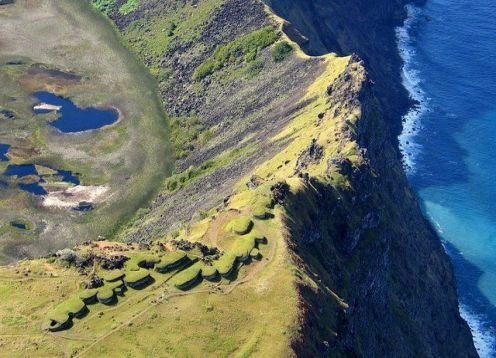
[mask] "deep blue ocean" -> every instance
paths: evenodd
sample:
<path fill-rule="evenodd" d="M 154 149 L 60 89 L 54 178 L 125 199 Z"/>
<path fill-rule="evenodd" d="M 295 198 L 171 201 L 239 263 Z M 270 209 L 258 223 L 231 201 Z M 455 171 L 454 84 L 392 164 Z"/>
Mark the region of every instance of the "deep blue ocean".
<path fill-rule="evenodd" d="M 452 260 L 457 278 L 460 300 L 460 311 L 471 327 L 479 354 L 483 357 L 496 357 L 496 0 L 427 0 L 427 4 L 421 8 L 409 7 L 410 16 L 404 27 L 397 30 L 400 50 L 405 63 L 404 74 L 404 83 L 413 97 L 421 103 L 405 117 L 404 130 L 399 139 L 409 179 L 419 195 L 425 215 L 431 220 Z"/>

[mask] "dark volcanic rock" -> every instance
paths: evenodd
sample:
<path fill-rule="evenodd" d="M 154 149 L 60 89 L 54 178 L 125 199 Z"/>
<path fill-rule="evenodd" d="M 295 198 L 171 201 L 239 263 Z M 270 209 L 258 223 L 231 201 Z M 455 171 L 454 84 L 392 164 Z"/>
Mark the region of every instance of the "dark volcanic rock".
<path fill-rule="evenodd" d="M 319 163 L 324 154 L 324 150 L 323 146 L 319 145 L 316 140 L 317 139 L 312 139 L 310 144 L 300 155 L 297 161 L 295 168 L 295 174 L 306 168 L 311 164 L 315 164 Z"/>
<path fill-rule="evenodd" d="M 90 289 L 97 288 L 103 286 L 104 282 L 103 279 L 96 275 L 92 275 L 85 285 L 86 289 Z"/>
<path fill-rule="evenodd" d="M 270 188 L 272 194 L 272 198 L 273 202 L 280 205 L 284 204 L 284 200 L 287 195 L 289 192 L 289 186 L 287 183 L 283 182 L 278 182 Z"/>

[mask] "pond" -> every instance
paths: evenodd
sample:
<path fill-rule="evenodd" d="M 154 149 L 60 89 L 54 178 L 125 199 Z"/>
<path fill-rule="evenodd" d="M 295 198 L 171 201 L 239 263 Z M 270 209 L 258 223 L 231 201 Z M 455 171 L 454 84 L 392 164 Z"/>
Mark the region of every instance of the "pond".
<path fill-rule="evenodd" d="M 119 115 L 116 109 L 108 108 L 97 108 L 91 107 L 85 108 L 81 108 L 77 106 L 70 100 L 45 91 L 41 91 L 33 94 L 37 100 L 46 105 L 45 108 L 36 108 L 37 106 L 33 109 L 35 113 L 40 114 L 51 112 L 56 110 L 60 117 L 53 121 L 49 124 L 64 133 L 76 133 L 100 128 L 115 123 L 118 119 Z"/>
<path fill-rule="evenodd" d="M 16 221 L 12 221 L 14 222 L 11 222 L 11 226 L 12 226 L 18 229 L 25 230 L 28 228 L 26 224 L 21 222 Z"/>
<path fill-rule="evenodd" d="M 5 144 L 0 143 L 0 161 L 9 161 L 9 159 L 6 155 L 11 145 Z"/>
<path fill-rule="evenodd" d="M 14 120 L 15 118 L 15 113 L 12 111 L 4 109 L 0 109 L 0 120 Z"/>
<path fill-rule="evenodd" d="M 41 184 L 46 182 L 44 178 L 49 176 L 54 177 L 60 177 L 60 181 L 77 185 L 81 184 L 77 175 L 70 171 L 62 170 L 55 170 L 54 168 L 55 173 L 50 175 L 45 175 L 38 173 L 35 165 L 29 164 L 13 165 L 8 166 L 2 175 L 9 176 L 16 176 L 20 179 L 17 185 L 20 189 L 39 196 L 48 194 L 47 192 Z"/>

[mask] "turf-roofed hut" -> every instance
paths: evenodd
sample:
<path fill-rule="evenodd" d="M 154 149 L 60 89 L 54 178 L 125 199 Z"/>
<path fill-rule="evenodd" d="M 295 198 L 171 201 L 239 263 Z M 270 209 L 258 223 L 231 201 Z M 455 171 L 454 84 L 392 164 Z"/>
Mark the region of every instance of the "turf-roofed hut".
<path fill-rule="evenodd" d="M 43 328 L 53 332 L 63 330 L 69 328 L 71 325 L 73 317 L 79 318 L 83 317 L 88 311 L 88 310 L 84 302 L 78 297 L 74 297 L 64 302 L 60 303 L 53 311 L 48 314 L 47 321 L 43 324 Z"/>
<path fill-rule="evenodd" d="M 109 287 L 102 287 L 97 294 L 97 298 L 100 303 L 105 304 L 112 304 L 115 298 L 115 293 L 113 289 Z"/>
<path fill-rule="evenodd" d="M 122 279 L 124 276 L 124 272 L 119 270 L 111 270 L 104 275 L 104 278 L 105 282 L 115 282 Z"/>
<path fill-rule="evenodd" d="M 161 273 L 164 273 L 175 269 L 186 263 L 189 259 L 184 251 L 177 251 L 171 252 L 164 254 L 160 261 L 155 266 L 155 270 Z"/>
<path fill-rule="evenodd" d="M 217 269 L 215 266 L 207 265 L 203 265 L 202 269 L 201 270 L 202 277 L 207 280 L 212 281 L 218 278 L 219 274 Z"/>
<path fill-rule="evenodd" d="M 132 271 L 128 272 L 125 276 L 125 279 L 126 285 L 132 288 L 137 289 L 142 288 L 146 286 L 151 283 L 152 279 L 149 272 L 145 269 L 141 269 L 137 271 Z"/>
<path fill-rule="evenodd" d="M 233 254 L 238 258 L 240 262 L 245 262 L 249 260 L 251 251 L 255 248 L 255 239 L 252 234 L 244 236 L 238 237 L 232 239 L 236 241 L 233 250 Z"/>
<path fill-rule="evenodd" d="M 197 262 L 188 268 L 180 272 L 174 279 L 174 286 L 182 290 L 188 289 L 190 288 L 200 281 L 201 277 L 202 267 L 203 266 L 201 262 Z"/>
<path fill-rule="evenodd" d="M 218 260 L 214 262 L 214 265 L 222 277 L 229 277 L 234 271 L 236 267 L 236 263 L 237 259 L 235 255 L 229 253 L 225 253 Z"/>
<path fill-rule="evenodd" d="M 79 294 L 79 298 L 86 304 L 91 304 L 96 302 L 97 300 L 96 295 L 97 297 L 98 289 L 94 288 L 96 289 L 87 289 L 83 291 Z"/>

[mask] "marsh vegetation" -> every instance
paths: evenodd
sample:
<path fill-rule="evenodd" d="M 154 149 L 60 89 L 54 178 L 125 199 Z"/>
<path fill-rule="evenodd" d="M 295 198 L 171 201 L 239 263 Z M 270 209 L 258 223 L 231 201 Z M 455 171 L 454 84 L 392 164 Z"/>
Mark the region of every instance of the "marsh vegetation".
<path fill-rule="evenodd" d="M 105 18 L 82 1 L 44 1 L 33 2 L 20 0 L 0 8 L 0 30 L 2 34 L 2 46 L 0 50 L 0 179 L 2 186 L 0 194 L 0 264 L 23 257 L 44 254 L 77 242 L 104 236 L 111 237 L 123 222 L 148 201 L 172 169 L 173 154 L 167 136 L 168 123 L 156 94 L 156 85 L 145 70 L 126 49 Z M 20 232 L 9 229 L 11 221 L 17 219 L 20 213 L 32 222 L 31 229 Z M 42 102 L 48 104 L 48 110 L 33 112 L 33 106 Z M 94 210 L 71 210 L 81 205 Z M 31 173 L 19 173 L 21 169 L 29 169 Z"/>

